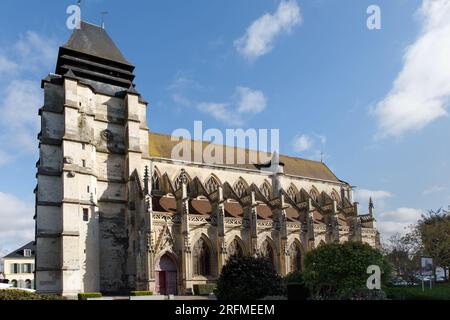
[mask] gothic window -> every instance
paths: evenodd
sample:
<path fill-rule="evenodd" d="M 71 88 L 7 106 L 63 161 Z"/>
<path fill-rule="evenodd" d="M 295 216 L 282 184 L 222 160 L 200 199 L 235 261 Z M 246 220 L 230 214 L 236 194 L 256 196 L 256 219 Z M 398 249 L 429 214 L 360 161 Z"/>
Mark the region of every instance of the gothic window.
<path fill-rule="evenodd" d="M 287 193 L 291 199 L 295 201 L 296 199 L 296 193 L 297 193 L 293 185 L 292 185 L 288 188 Z"/>
<path fill-rule="evenodd" d="M 331 194 L 331 198 L 334 200 L 339 203 L 340 202 L 340 198 L 338 194 L 334 189 L 333 192 Z"/>
<path fill-rule="evenodd" d="M 160 191 L 160 181 L 158 173 L 156 171 L 153 173 L 152 180 L 152 191 Z"/>
<path fill-rule="evenodd" d="M 246 187 L 244 182 L 243 179 L 240 179 L 234 186 L 234 188 L 233 188 L 235 192 L 238 196 L 240 198 L 242 198 L 246 193 Z"/>
<path fill-rule="evenodd" d="M 174 183 L 175 190 L 177 190 L 182 187 L 181 186 L 183 182 L 183 179 L 187 184 L 187 190 L 189 193 L 189 179 L 185 171 L 183 169 L 182 171 L 175 180 Z"/>
<path fill-rule="evenodd" d="M 202 237 L 196 243 L 193 250 L 193 270 L 195 275 L 207 276 L 211 274 L 211 255 L 210 250 L 206 242 Z"/>
<path fill-rule="evenodd" d="M 212 176 L 210 176 L 206 182 L 205 184 L 205 188 L 208 194 L 210 194 L 217 190 L 219 186 L 219 184 L 217 180 Z"/>
<path fill-rule="evenodd" d="M 230 244 L 227 251 L 229 256 L 230 257 L 234 256 L 235 257 L 243 257 L 243 250 L 238 240 L 236 239 L 234 239 Z"/>
<path fill-rule="evenodd" d="M 272 198 L 271 197 L 271 189 L 270 185 L 266 182 L 264 183 L 263 184 L 260 189 L 262 194 L 268 199 Z"/>
<path fill-rule="evenodd" d="M 267 239 L 263 242 L 260 252 L 261 257 L 263 257 L 269 260 L 274 267 L 274 254 L 273 249 L 271 245 Z"/>
<path fill-rule="evenodd" d="M 289 249 L 290 253 L 290 271 L 292 272 L 296 272 L 301 271 L 301 252 L 300 248 L 298 244 L 294 242 L 292 244 Z"/>
<path fill-rule="evenodd" d="M 309 193 L 311 197 L 314 201 L 318 202 L 319 198 L 319 194 L 317 190 L 313 187 L 310 192 L 311 193 Z"/>

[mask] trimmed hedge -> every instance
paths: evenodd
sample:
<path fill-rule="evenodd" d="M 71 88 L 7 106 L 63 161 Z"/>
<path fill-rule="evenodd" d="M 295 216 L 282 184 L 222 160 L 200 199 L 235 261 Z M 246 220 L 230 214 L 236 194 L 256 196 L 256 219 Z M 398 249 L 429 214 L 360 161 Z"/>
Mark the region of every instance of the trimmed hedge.
<path fill-rule="evenodd" d="M 102 297 L 102 294 L 99 292 L 89 292 L 85 293 L 79 293 L 78 296 L 78 300 L 87 300 L 89 298 L 98 298 Z"/>
<path fill-rule="evenodd" d="M 130 296 L 146 296 L 153 295 L 153 292 L 151 291 L 130 291 Z"/>
<path fill-rule="evenodd" d="M 65 300 L 65 298 L 61 296 L 55 295 L 42 295 L 31 292 L 18 289 L 3 289 L 5 290 L 0 290 L 0 300 Z"/>
<path fill-rule="evenodd" d="M 208 295 L 216 290 L 217 286 L 216 284 L 197 284 L 193 285 L 194 294 L 196 295 L 205 296 L 203 295 Z"/>

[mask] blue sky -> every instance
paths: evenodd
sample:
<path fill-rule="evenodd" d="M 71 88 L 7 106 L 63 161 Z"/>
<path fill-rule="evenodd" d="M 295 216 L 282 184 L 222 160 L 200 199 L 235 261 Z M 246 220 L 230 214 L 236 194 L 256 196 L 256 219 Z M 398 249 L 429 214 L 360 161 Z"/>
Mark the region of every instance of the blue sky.
<path fill-rule="evenodd" d="M 202 120 L 205 128 L 279 128 L 281 153 L 319 160 L 322 151 L 325 161 L 339 177 L 358 187 L 356 195 L 364 212 L 369 195 L 374 198 L 379 226 L 385 238 L 415 221 L 422 211 L 450 205 L 449 120 L 447 114 L 450 92 L 450 46 L 450 5 L 448 0 L 274 0 L 122 1 L 83 0 L 82 19 L 99 24 L 101 11 L 107 11 L 106 28 L 128 60 L 136 66 L 136 87 L 149 103 L 148 121 L 151 131 L 169 133 L 178 128 L 192 129 L 194 120 Z M 55 69 L 57 48 L 68 40 L 71 32 L 66 26 L 66 7 L 76 1 L 20 1 L 4 0 L 0 14 L 0 125 L 0 249 L 9 250 L 32 239 L 35 177 L 38 153 L 36 136 L 39 122 L 37 111 L 43 103 L 39 80 Z M 366 25 L 368 5 L 377 4 L 381 10 L 381 30 L 369 30 Z"/>

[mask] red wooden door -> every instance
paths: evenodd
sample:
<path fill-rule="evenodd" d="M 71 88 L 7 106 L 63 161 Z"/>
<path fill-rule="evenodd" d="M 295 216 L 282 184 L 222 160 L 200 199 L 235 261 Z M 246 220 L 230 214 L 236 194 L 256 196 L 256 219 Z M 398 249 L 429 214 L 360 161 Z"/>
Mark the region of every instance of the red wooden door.
<path fill-rule="evenodd" d="M 156 291 L 160 294 L 165 295 L 166 293 L 166 272 L 164 271 L 156 271 Z"/>

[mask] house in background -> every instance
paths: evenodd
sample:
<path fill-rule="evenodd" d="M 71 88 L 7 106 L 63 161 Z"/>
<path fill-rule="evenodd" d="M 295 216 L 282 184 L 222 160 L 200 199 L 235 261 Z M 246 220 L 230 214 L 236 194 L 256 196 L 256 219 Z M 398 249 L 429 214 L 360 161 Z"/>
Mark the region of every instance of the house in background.
<path fill-rule="evenodd" d="M 20 248 L 3 257 L 3 267 L 4 277 L 6 281 L 14 287 L 18 288 L 31 289 L 35 288 L 34 274 L 35 264 L 35 245 L 33 241 L 28 243 Z"/>

